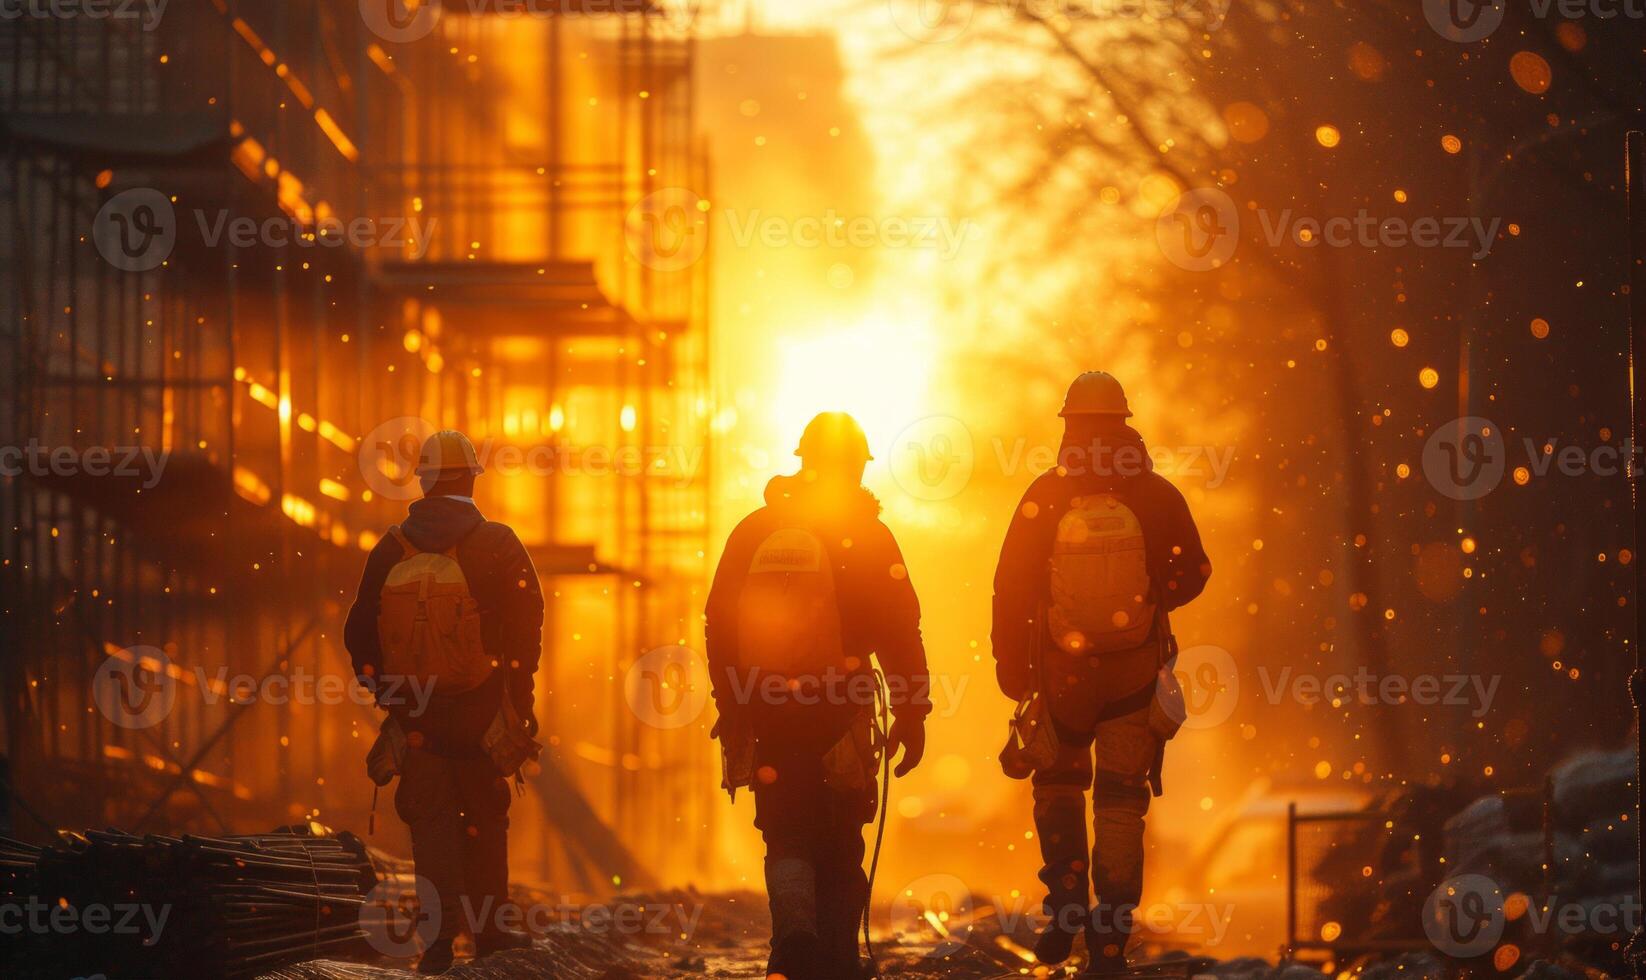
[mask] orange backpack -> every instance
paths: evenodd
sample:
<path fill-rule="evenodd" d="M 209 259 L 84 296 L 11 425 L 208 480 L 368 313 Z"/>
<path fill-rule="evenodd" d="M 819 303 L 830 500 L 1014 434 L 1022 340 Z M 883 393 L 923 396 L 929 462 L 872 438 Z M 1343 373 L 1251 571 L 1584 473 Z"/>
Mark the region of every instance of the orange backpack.
<path fill-rule="evenodd" d="M 378 624 L 383 676 L 403 676 L 427 683 L 435 694 L 448 695 L 471 690 L 487 680 L 497 665 L 484 651 L 478 606 L 456 557 L 456 546 L 441 553 L 419 551 L 397 525 L 389 529 L 406 554 L 390 571 L 381 590 Z"/>
<path fill-rule="evenodd" d="M 789 526 L 774 531 L 759 545 L 752 558 L 740 598 L 738 625 L 738 651 L 741 664 L 786 676 L 820 674 L 831 668 L 841 669 L 845 661 L 833 571 L 828 550 L 816 535 L 804 528 Z"/>
<path fill-rule="evenodd" d="M 1100 493 L 1074 498 L 1057 526 L 1050 564 L 1051 577 L 1049 623 L 1054 641 L 1066 653 L 1094 655 L 1133 649 L 1143 645 L 1154 626 L 1156 607 L 1152 594 L 1143 527 L 1136 514 L 1115 494 Z"/>

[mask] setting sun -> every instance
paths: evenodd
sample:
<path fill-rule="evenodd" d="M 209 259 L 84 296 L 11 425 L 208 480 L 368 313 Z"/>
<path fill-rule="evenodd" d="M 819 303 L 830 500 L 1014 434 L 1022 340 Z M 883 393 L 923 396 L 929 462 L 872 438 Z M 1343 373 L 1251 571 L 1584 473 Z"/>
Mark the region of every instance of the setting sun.
<path fill-rule="evenodd" d="M 885 448 L 898 432 L 919 418 L 935 351 L 929 325 L 915 317 L 906 319 L 888 314 L 863 320 L 854 325 L 779 342 L 780 366 L 771 395 L 773 437 L 784 455 L 806 422 L 819 411 L 836 410 L 850 412 L 864 428 L 875 455 L 884 458 Z"/>

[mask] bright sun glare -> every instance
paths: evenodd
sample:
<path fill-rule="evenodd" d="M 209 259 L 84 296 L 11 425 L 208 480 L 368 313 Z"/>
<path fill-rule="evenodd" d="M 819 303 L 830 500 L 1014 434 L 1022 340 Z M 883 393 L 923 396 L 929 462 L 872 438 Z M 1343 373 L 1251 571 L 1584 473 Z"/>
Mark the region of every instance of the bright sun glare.
<path fill-rule="evenodd" d="M 792 442 L 810 418 L 820 411 L 839 410 L 851 413 L 865 429 L 873 452 L 882 457 L 898 432 L 921 417 L 933 352 L 929 325 L 924 321 L 882 314 L 865 319 L 854 326 L 780 342 L 780 368 L 772 419 L 775 438 Z"/>

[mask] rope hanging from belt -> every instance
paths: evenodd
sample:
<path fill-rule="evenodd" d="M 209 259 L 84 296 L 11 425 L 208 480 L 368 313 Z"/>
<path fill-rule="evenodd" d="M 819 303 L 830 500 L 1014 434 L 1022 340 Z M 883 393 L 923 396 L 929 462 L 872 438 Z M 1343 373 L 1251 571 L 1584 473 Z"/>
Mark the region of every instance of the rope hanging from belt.
<path fill-rule="evenodd" d="M 879 733 L 882 759 L 881 774 L 880 810 L 878 818 L 878 826 L 868 878 L 868 894 L 863 913 L 863 935 L 866 952 L 875 969 L 875 975 L 879 975 L 878 964 L 875 959 L 870 932 L 870 914 L 873 891 L 887 820 L 891 782 L 891 755 L 889 743 L 889 690 L 883 673 L 878 668 L 873 671 L 876 679 L 876 725 Z"/>

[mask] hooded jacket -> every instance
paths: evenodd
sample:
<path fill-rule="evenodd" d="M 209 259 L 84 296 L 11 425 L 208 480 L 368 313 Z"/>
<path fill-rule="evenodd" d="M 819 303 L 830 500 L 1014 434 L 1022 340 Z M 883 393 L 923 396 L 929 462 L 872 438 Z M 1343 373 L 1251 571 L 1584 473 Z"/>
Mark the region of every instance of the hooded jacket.
<path fill-rule="evenodd" d="M 929 676 L 919 622 L 919 603 L 895 538 L 879 517 L 880 503 L 868 490 L 855 486 L 842 497 L 818 487 L 805 475 L 774 477 L 765 490 L 766 505 L 745 518 L 731 533 L 719 563 L 705 608 L 705 635 L 714 698 L 722 718 L 749 714 L 747 701 L 759 693 L 739 688 L 738 606 L 752 558 L 767 536 L 784 527 L 804 526 L 823 542 L 833 566 L 843 650 L 856 675 L 870 672 L 869 654 L 877 654 L 892 694 L 891 710 L 899 717 L 924 718 L 930 711 Z M 828 700 L 813 706 L 790 702 L 753 714 L 769 718 L 808 719 L 831 728 L 842 727 L 857 712 L 858 704 L 832 704 Z"/>
<path fill-rule="evenodd" d="M 407 555 L 395 536 L 386 533 L 369 554 L 355 600 L 346 620 L 344 637 L 359 683 L 399 720 L 409 738 L 436 754 L 451 757 L 483 756 L 482 738 L 502 705 L 505 678 L 517 709 L 533 734 L 538 726 L 532 713 L 533 677 L 539 665 L 544 606 L 537 574 L 525 547 L 509 526 L 485 520 L 474 503 L 466 498 L 435 496 L 413 502 L 400 530 L 418 550 L 440 553 L 455 547 L 457 560 L 479 608 L 484 651 L 500 666 L 481 686 L 455 695 L 435 695 L 424 700 L 409 684 L 382 683 L 382 655 L 377 624 L 382 587 L 391 569 Z"/>
<path fill-rule="evenodd" d="M 1099 492 L 1113 493 L 1137 515 L 1144 533 L 1147 568 L 1156 599 L 1168 613 L 1200 595 L 1212 570 L 1186 502 L 1177 488 L 1155 472 L 1141 435 L 1124 425 L 1115 432 L 1079 444 L 1066 438 L 1059 454 L 1059 466 L 1037 478 L 1024 495 L 1008 529 L 994 580 L 992 643 L 1000 688 L 1009 698 L 1020 699 L 1030 690 L 1036 654 L 1058 650 L 1039 612 L 1050 604 L 1050 562 L 1056 530 L 1073 498 Z M 1122 698 L 1154 680 L 1155 638 L 1138 651 L 1103 655 L 1104 670 L 1115 689 L 1110 693 Z"/>

